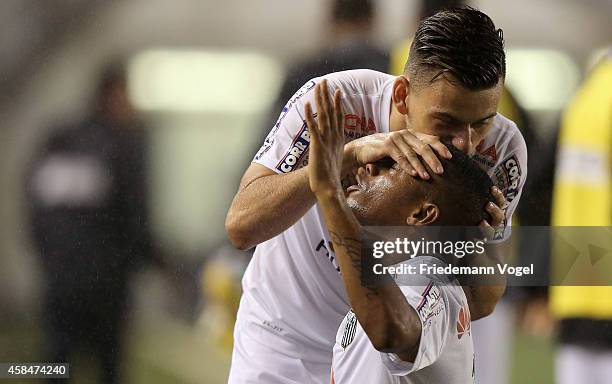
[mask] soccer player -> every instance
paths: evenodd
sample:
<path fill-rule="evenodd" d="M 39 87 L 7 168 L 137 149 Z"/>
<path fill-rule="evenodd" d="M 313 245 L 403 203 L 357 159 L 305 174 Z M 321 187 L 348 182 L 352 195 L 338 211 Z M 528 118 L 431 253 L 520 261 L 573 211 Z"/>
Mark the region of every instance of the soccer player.
<path fill-rule="evenodd" d="M 359 167 L 356 183 L 344 191 L 340 181 L 344 141 L 340 108 L 340 91 L 336 91 L 333 106 L 318 85 L 315 89 L 318 111 L 318 123 L 311 115 L 310 103 L 305 104 L 307 123 L 311 137 L 309 156 L 309 184 L 318 201 L 342 275 L 351 308 L 338 329 L 333 350 L 332 383 L 408 383 L 464 384 L 474 382 L 474 352 L 470 329 L 470 301 L 455 278 L 447 275 L 408 274 L 392 276 L 388 274 L 377 284 L 364 280 L 361 225 L 397 226 L 450 225 L 475 226 L 487 217 L 483 208 L 492 198 L 490 191 L 493 182 L 481 168 L 465 154 L 450 146 L 453 160 L 440 159 L 446 169 L 443 176 L 433 176 L 430 183 L 411 176 L 397 164 L 389 166 L 381 162 Z M 412 259 L 398 261 L 407 266 L 443 266 L 445 261 L 456 265 L 458 260 L 419 256 Z"/>
<path fill-rule="evenodd" d="M 308 182 L 308 154 L 310 139 L 304 113 L 304 103 L 313 101 L 315 84 L 325 84 L 324 93 L 330 96 L 340 89 L 345 141 L 341 178 L 349 178 L 357 167 L 390 157 L 411 175 L 428 180 L 431 172 L 442 173 L 443 167 L 438 157 L 453 157 L 442 141 L 449 141 L 460 150 L 472 156 L 494 181 L 493 200 L 486 208 L 492 219 L 482 224 L 494 227 L 510 222 L 526 178 L 527 155 L 524 141 L 515 124 L 496 112 L 505 76 L 505 58 L 502 35 L 486 14 L 467 8 L 440 12 L 421 22 L 415 35 L 404 75 L 396 77 L 375 71 L 359 70 L 334 73 L 309 81 L 289 100 L 260 150 L 247 170 L 228 213 L 226 224 L 229 238 L 236 247 L 245 249 L 258 245 L 243 279 L 243 293 L 235 327 L 230 383 L 321 383 L 328 382 L 334 336 L 349 307 L 336 257 L 330 247 L 330 238 L 322 220 L 319 206 Z M 475 289 L 474 294 L 478 307 L 472 307 L 472 318 L 476 319 L 491 313 L 504 287 L 497 289 Z M 510 236 L 510 226 L 502 226 L 498 234 L 502 241 Z"/>

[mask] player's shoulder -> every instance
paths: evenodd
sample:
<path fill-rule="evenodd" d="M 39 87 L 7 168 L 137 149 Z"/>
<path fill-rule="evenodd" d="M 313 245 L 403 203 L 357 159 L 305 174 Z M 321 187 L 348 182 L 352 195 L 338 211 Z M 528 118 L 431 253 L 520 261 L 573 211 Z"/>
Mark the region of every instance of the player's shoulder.
<path fill-rule="evenodd" d="M 342 90 L 345 95 L 376 95 L 382 93 L 385 85 L 390 81 L 391 81 L 396 77 L 385 73 L 368 69 L 356 69 L 330 73 L 317 79 L 327 79 L 330 84 L 334 87 Z"/>
<path fill-rule="evenodd" d="M 473 159 L 475 160 L 488 171 L 496 168 L 511 157 L 526 167 L 527 157 L 527 147 L 521 132 L 516 123 L 499 113 L 494 117 L 491 129 L 477 147 Z"/>
<path fill-rule="evenodd" d="M 522 152 L 526 152 L 526 144 L 522 134 L 519 128 L 515 122 L 500 113 L 497 113 L 494 118 L 491 130 L 489 135 L 493 136 L 495 143 L 499 150 L 501 150 L 506 153 L 514 152 L 518 151 Z"/>

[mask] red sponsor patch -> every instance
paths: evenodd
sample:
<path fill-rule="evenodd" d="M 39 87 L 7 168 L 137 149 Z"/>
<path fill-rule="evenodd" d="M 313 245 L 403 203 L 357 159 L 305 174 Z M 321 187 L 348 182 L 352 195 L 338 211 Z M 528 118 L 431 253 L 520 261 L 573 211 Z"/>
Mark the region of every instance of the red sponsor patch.
<path fill-rule="evenodd" d="M 468 307 L 466 305 L 460 309 L 458 317 L 457 326 L 458 339 L 461 339 L 465 333 L 470 331 L 471 327 L 471 315 Z"/>
<path fill-rule="evenodd" d="M 349 130 L 357 131 L 370 134 L 376 132 L 376 127 L 372 119 L 366 119 L 365 117 L 361 117 L 353 114 L 346 114 L 344 120 L 344 129 Z"/>
<path fill-rule="evenodd" d="M 484 148 L 484 141 L 481 141 L 479 145 L 476 148 L 476 150 L 480 155 L 491 158 L 494 161 L 498 160 L 497 159 L 497 155 L 496 148 L 495 144 L 492 145 L 485 149 Z"/>

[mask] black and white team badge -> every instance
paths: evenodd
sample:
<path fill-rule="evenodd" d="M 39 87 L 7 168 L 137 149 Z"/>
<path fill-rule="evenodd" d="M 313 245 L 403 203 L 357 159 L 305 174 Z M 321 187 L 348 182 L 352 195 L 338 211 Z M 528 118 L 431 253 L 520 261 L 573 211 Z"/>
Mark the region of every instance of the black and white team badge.
<path fill-rule="evenodd" d="M 344 330 L 341 342 L 341 347 L 345 349 L 351 344 L 354 339 L 356 331 L 357 321 L 354 311 L 350 310 L 346 317 L 346 321 Z"/>

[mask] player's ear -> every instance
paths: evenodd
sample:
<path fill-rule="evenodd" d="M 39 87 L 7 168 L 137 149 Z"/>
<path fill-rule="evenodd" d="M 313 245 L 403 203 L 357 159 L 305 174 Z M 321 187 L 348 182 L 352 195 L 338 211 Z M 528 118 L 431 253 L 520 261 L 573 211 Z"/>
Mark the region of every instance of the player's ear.
<path fill-rule="evenodd" d="M 416 208 L 410 215 L 407 219 L 407 224 L 415 226 L 424 225 L 431 225 L 438 219 L 439 215 L 439 209 L 437 205 L 429 202 L 424 202 Z"/>
<path fill-rule="evenodd" d="M 405 76 L 401 75 L 396 78 L 393 84 L 392 101 L 396 109 L 402 114 L 407 115 L 408 111 L 407 102 L 409 94 L 409 80 Z"/>

